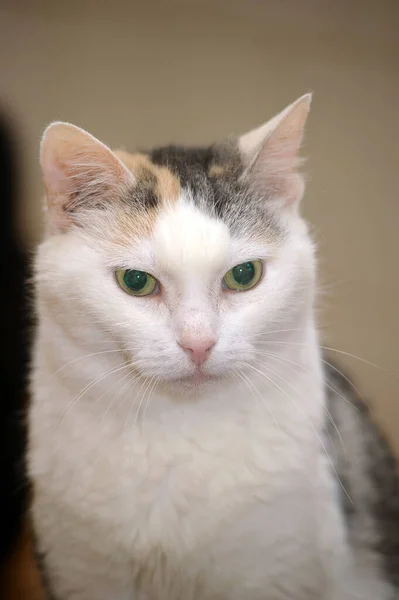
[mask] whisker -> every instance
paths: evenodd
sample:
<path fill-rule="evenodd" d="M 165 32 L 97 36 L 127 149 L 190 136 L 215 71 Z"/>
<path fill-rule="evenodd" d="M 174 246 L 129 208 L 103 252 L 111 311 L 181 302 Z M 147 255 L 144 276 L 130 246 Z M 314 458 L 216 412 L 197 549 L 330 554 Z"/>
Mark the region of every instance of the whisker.
<path fill-rule="evenodd" d="M 136 424 L 142 404 L 145 394 L 151 384 L 153 380 L 154 376 L 150 378 L 146 377 L 143 377 L 143 381 L 135 397 L 134 401 L 131 406 L 128 412 L 123 429 L 125 431 L 133 409 L 140 397 L 140 401 L 136 413 L 133 425 L 133 429 Z"/>
<path fill-rule="evenodd" d="M 131 376 L 130 372 L 122 378 L 118 383 L 121 383 L 127 376 L 127 382 L 124 383 L 122 387 L 117 393 L 103 414 L 101 421 L 103 422 L 106 416 L 109 412 L 117 399 L 127 388 L 128 390 L 130 386 L 137 377 L 137 376 L 132 377 L 134 378 L 129 377 Z"/>
<path fill-rule="evenodd" d="M 244 380 L 244 374 L 238 370 L 234 370 L 234 372 L 232 373 L 240 384 L 244 384 L 244 388 L 245 390 L 249 390 L 251 394 L 254 398 L 257 405 L 260 409 L 259 401 L 255 394 L 253 389 L 249 384 L 250 379 L 248 377 Z M 263 412 L 261 409 L 260 413 L 261 412 L 263 418 Z"/>
<path fill-rule="evenodd" d="M 244 374 L 241 372 L 235 369 L 233 373 L 233 374 L 238 382 L 244 384 L 244 388 L 249 390 L 254 398 L 256 402 L 256 404 L 260 407 L 258 398 L 255 394 L 254 389 L 252 389 L 255 387 L 250 385 L 250 380 L 248 377 L 244 378 Z M 261 409 L 261 413 L 263 417 L 263 412 Z"/>
<path fill-rule="evenodd" d="M 263 353 L 259 351 L 255 351 L 257 354 L 266 356 L 270 358 L 279 359 L 291 364 L 295 365 L 301 368 L 315 377 L 315 374 L 311 370 L 297 362 L 291 360 L 284 356 L 278 354 L 272 353 Z M 340 393 L 337 389 L 333 387 L 324 379 L 324 385 L 333 392 L 340 397 L 343 401 L 351 406 L 354 410 L 359 411 L 359 408 L 355 405 L 347 398 Z"/>
<path fill-rule="evenodd" d="M 145 404 L 143 414 L 142 421 L 143 431 L 144 429 L 145 419 L 147 410 L 149 407 L 151 401 L 155 393 L 156 388 L 159 382 L 159 377 L 153 377 L 154 381 L 152 385 L 150 386 L 149 391 L 147 395 L 147 399 Z"/>
<path fill-rule="evenodd" d="M 302 332 L 302 333 L 306 331 L 306 327 L 300 327 L 296 328 L 289 328 L 269 330 L 264 331 L 253 334 L 245 337 L 248 340 L 253 340 L 266 337 L 269 335 L 280 333 L 298 332 Z M 327 325 L 320 325 L 317 329 L 321 329 Z M 269 341 L 266 338 L 265 342 Z M 269 340 L 272 341 L 274 340 Z"/>
<path fill-rule="evenodd" d="M 349 384 L 364 403 L 367 407 L 369 404 L 359 390 L 350 379 L 349 377 L 348 377 L 341 371 L 331 363 L 324 359 L 322 359 L 322 362 L 327 365 L 335 371 Z M 353 405 L 352 406 L 358 410 L 358 408 Z"/>
<path fill-rule="evenodd" d="M 243 363 L 243 365 L 257 372 L 264 377 L 273 385 L 283 393 L 296 408 L 303 414 L 307 417 L 311 426 L 313 430 L 316 435 L 319 442 L 341 487 L 351 503 L 353 503 L 352 499 L 347 491 L 340 478 L 337 471 L 332 459 L 329 454 L 325 446 L 321 437 L 314 426 L 311 420 L 290 395 L 270 377 L 249 363 Z M 286 381 L 282 378 L 286 383 Z"/>
<path fill-rule="evenodd" d="M 98 383 L 107 377 L 124 369 L 131 368 L 131 364 L 126 364 L 115 368 L 115 367 L 111 369 L 101 376 L 85 386 L 72 400 L 64 412 L 61 416 L 58 424 L 65 418 L 70 411 L 89 390 Z"/>
<path fill-rule="evenodd" d="M 331 414 L 326 405 L 323 406 L 323 407 L 338 436 L 344 453 L 347 455 L 347 451 L 343 441 L 342 437 L 336 424 Z M 289 385 L 292 390 L 296 393 L 297 392 L 292 384 L 286 380 L 280 375 L 274 371 L 274 376 L 278 376 Z M 274 360 L 279 360 L 281 365 L 283 359 L 285 362 L 285 357 L 273 356 L 269 355 L 268 357 Z M 314 376 L 311 370 L 306 368 L 298 363 L 292 363 L 304 369 L 312 375 Z M 293 373 L 298 374 L 291 365 L 283 365 L 289 367 Z M 331 436 L 327 428 L 326 429 L 327 434 L 329 437 L 332 444 L 333 442 Z M 345 400 L 343 396 L 341 397 Z"/>
<path fill-rule="evenodd" d="M 301 332 L 305 331 L 305 328 L 288 328 L 286 329 L 281 329 L 269 330 L 262 332 L 257 333 L 250 336 L 246 337 L 246 339 L 255 339 L 260 337 L 264 337 L 268 335 L 279 333 L 290 332 Z"/>
<path fill-rule="evenodd" d="M 121 379 L 116 382 L 115 382 L 105 390 L 102 393 L 94 402 L 94 404 L 98 404 L 102 399 L 105 396 L 119 383 L 124 380 L 124 379 L 130 375 L 130 373 L 128 373 L 121 378 Z"/>
<path fill-rule="evenodd" d="M 139 397 L 139 395 L 143 387 L 148 380 L 148 378 L 144 376 L 139 376 L 139 378 L 143 377 L 143 381 L 142 381 L 139 389 L 137 392 L 133 402 L 131 404 L 128 411 L 124 424 L 122 432 L 123 431 L 124 433 L 126 429 L 133 409 Z"/>
<path fill-rule="evenodd" d="M 249 388 L 254 396 L 258 403 L 258 398 L 263 406 L 265 406 L 271 417 L 276 426 L 280 429 L 280 426 L 275 417 L 270 407 L 267 402 L 263 397 L 256 386 L 246 374 L 241 371 L 240 374 L 244 381 L 246 381 Z"/>
<path fill-rule="evenodd" d="M 368 360 L 348 352 L 334 348 L 326 346 L 320 345 L 319 347 L 324 350 L 337 353 L 360 361 L 368 365 L 378 369 L 391 375 L 399 378 L 399 374 L 395 373 Z M 308 344 L 305 342 L 283 341 L 271 340 L 269 341 L 260 341 L 259 343 L 271 344 L 292 345 L 305 346 Z"/>
<path fill-rule="evenodd" d="M 71 365 L 87 358 L 101 355 L 109 353 L 122 352 L 124 352 L 120 349 L 115 349 L 113 350 L 108 350 L 100 351 L 88 354 L 85 355 L 74 359 L 63 365 L 51 374 L 51 377 L 53 377 L 61 371 L 67 367 Z"/>
<path fill-rule="evenodd" d="M 147 381 L 142 392 L 140 402 L 137 410 L 136 413 L 133 425 L 133 429 L 134 428 L 138 420 L 141 407 L 144 400 L 145 396 L 153 381 L 155 377 L 156 376 L 152 376 L 149 380 L 148 378 Z"/>

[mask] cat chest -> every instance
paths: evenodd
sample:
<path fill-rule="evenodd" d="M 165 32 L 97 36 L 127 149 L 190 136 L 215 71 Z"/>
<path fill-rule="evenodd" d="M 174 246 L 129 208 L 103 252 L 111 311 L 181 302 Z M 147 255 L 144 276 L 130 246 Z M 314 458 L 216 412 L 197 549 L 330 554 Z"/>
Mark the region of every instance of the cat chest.
<path fill-rule="evenodd" d="M 232 548 L 234 536 L 238 539 L 246 533 L 252 538 L 259 536 L 259 522 L 269 531 L 263 543 L 272 544 L 275 538 L 295 525 L 281 522 L 281 506 L 286 503 L 288 513 L 307 527 L 306 518 L 297 519 L 301 511 L 307 507 L 309 490 L 306 461 L 304 453 L 292 440 L 285 439 L 247 421 L 246 428 L 216 428 L 198 436 L 184 431 L 174 435 L 148 431 L 140 436 L 119 436 L 98 426 L 70 444 L 71 432 L 66 429 L 58 431 L 45 447 L 52 447 L 52 453 L 41 451 L 42 445 L 34 445 L 31 451 L 31 464 L 36 485 L 53 507 L 61 506 L 63 514 L 78 515 L 93 531 L 91 535 L 114 540 L 117 545 L 130 552 L 140 547 L 142 552 L 171 545 L 183 554 L 215 542 L 216 532 L 222 532 Z M 256 512 L 260 518 L 251 520 Z"/>
<path fill-rule="evenodd" d="M 266 580 L 272 583 L 282 567 L 296 584 L 316 571 L 319 559 L 316 545 L 315 516 L 309 505 L 315 506 L 314 486 L 308 484 L 314 476 L 313 455 L 292 436 L 284 436 L 280 430 L 268 428 L 256 420 L 237 421 L 237 425 L 210 426 L 201 431 L 187 428 L 177 432 L 144 428 L 141 435 L 120 435 L 105 424 L 87 422 L 71 423 L 67 418 L 56 430 L 53 426 L 45 431 L 31 427 L 30 468 L 35 484 L 33 515 L 38 536 L 46 548 L 53 548 L 52 560 L 62 563 L 71 551 L 83 561 L 91 555 L 95 564 L 109 565 L 110 557 L 123 572 L 128 590 L 139 583 L 159 597 L 165 590 L 153 590 L 153 581 L 171 582 L 170 598 L 180 598 L 173 589 L 174 582 L 179 581 L 184 591 L 184 600 L 190 597 L 187 591 L 203 574 L 210 588 L 203 597 L 216 597 L 214 591 L 220 586 L 231 585 L 230 598 L 252 597 L 241 589 L 246 581 L 254 588 L 253 597 L 261 598 Z M 187 580 L 180 581 L 182 572 L 187 574 Z M 197 592 L 191 597 L 201 598 Z"/>

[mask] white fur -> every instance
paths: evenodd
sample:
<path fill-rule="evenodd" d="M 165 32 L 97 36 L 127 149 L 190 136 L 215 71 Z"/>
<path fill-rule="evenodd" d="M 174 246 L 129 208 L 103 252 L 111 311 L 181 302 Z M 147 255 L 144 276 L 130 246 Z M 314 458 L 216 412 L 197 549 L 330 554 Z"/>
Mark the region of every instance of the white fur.
<path fill-rule="evenodd" d="M 313 600 L 377 599 L 365 589 L 360 597 L 352 583 L 351 564 L 329 464 L 322 449 L 324 396 L 317 335 L 313 319 L 314 275 L 313 248 L 302 219 L 291 211 L 288 233 L 282 243 L 256 242 L 231 237 L 226 225 L 201 213 L 186 196 L 160 214 L 151 238 L 122 247 L 105 234 L 102 240 L 77 229 L 47 239 L 40 247 L 36 263 L 39 321 L 32 381 L 33 401 L 30 413 L 29 471 L 34 483 L 33 519 L 57 597 L 64 600 Z M 185 331 L 200 336 L 209 331 L 218 338 L 204 369 L 216 379 L 195 386 L 191 379 L 195 368 L 177 341 Z M 115 283 L 114 268 L 127 267 L 148 271 L 161 281 L 162 297 L 134 298 L 124 293 Z M 265 276 L 255 289 L 237 294 L 222 291 L 221 278 L 233 265 L 255 258 L 265 260 Z M 273 348 L 281 361 L 256 353 Z M 294 377 L 290 362 L 303 366 Z M 260 340 L 276 343 L 264 347 Z"/>

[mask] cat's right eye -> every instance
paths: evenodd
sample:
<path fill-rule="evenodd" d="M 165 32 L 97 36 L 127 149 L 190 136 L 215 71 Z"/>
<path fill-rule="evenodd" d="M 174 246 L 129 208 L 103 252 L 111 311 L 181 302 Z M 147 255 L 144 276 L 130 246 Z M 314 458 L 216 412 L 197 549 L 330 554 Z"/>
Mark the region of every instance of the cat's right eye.
<path fill-rule="evenodd" d="M 146 272 L 132 269 L 118 269 L 115 273 L 116 279 L 120 287 L 127 293 L 134 296 L 141 296 L 139 297 L 154 295 L 159 291 L 159 283 L 153 276 Z"/>

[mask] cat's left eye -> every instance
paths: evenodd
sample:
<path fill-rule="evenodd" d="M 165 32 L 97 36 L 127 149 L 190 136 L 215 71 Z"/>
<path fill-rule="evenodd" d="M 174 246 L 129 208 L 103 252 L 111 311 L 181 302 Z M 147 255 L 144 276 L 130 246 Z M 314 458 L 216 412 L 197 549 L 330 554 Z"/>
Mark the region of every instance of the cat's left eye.
<path fill-rule="evenodd" d="M 223 284 L 225 288 L 236 291 L 245 291 L 254 287 L 261 279 L 263 270 L 263 262 L 260 260 L 253 260 L 255 261 L 250 261 L 237 265 L 227 272 L 223 279 Z"/>
<path fill-rule="evenodd" d="M 153 276 L 146 272 L 132 269 L 118 269 L 115 273 L 116 279 L 121 288 L 127 293 L 134 296 L 147 296 L 155 294 L 159 291 L 159 283 Z"/>

